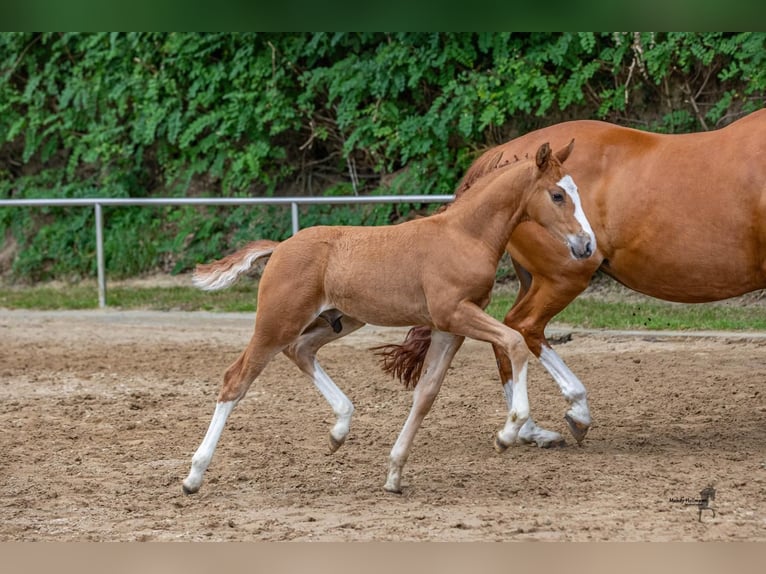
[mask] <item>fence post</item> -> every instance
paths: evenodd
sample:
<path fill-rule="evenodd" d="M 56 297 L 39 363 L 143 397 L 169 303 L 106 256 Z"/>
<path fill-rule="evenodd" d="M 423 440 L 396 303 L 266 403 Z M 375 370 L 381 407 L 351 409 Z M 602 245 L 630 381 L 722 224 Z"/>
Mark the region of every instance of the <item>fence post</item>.
<path fill-rule="evenodd" d="M 298 232 L 300 228 L 299 223 L 299 216 L 298 205 L 296 202 L 291 202 L 292 232 L 293 236 Z"/>
<path fill-rule="evenodd" d="M 98 288 L 98 300 L 99 308 L 106 308 L 106 289 L 104 257 L 103 234 L 103 226 L 102 205 L 98 203 L 95 204 L 96 236 L 97 264 Z"/>

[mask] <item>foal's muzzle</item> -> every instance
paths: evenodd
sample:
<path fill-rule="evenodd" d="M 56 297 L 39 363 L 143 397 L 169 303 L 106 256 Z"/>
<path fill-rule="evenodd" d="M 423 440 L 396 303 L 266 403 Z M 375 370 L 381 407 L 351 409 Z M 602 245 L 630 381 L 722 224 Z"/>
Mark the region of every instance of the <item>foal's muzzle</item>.
<path fill-rule="evenodd" d="M 589 233 L 580 233 L 576 235 L 571 235 L 567 237 L 567 242 L 569 246 L 572 257 L 576 259 L 585 259 L 590 257 L 595 251 L 595 240 Z"/>

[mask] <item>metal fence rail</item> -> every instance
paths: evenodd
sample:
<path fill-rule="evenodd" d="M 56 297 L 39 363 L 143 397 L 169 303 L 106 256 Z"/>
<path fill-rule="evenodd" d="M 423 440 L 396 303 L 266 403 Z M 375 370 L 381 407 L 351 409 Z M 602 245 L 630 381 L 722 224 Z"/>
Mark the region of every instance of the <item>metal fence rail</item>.
<path fill-rule="evenodd" d="M 349 204 L 423 203 L 447 203 L 454 199 L 454 195 L 392 195 L 390 196 L 356 196 L 320 197 L 224 198 L 84 198 L 0 200 L 0 207 L 93 207 L 95 211 L 95 225 L 97 254 L 98 298 L 100 308 L 106 308 L 106 281 L 104 255 L 103 226 L 103 216 L 102 207 L 107 206 L 173 206 L 196 205 L 291 205 L 292 234 L 296 234 L 300 227 L 298 206 L 306 205 L 330 204 L 334 205 Z"/>

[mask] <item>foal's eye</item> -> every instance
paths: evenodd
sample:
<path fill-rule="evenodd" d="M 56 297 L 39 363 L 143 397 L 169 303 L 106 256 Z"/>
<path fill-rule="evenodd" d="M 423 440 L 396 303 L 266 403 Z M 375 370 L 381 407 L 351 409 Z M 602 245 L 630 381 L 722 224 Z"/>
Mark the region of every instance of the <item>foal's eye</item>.
<path fill-rule="evenodd" d="M 564 194 L 563 194 L 559 192 L 552 192 L 551 196 L 554 203 L 563 203 L 565 198 L 564 199 Z"/>

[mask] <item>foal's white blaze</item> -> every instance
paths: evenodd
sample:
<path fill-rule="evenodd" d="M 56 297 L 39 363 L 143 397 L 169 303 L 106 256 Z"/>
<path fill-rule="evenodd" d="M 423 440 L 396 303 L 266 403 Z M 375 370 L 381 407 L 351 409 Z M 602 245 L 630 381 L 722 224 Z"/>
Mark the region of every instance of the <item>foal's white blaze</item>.
<path fill-rule="evenodd" d="M 595 235 L 587 218 L 583 209 L 577 186 L 571 176 L 566 175 L 556 184 L 565 191 L 572 201 L 575 207 L 574 215 L 585 233 L 589 235 L 593 253 L 596 249 L 596 240 Z"/>
<path fill-rule="evenodd" d="M 203 475 L 211 461 L 216 447 L 228 417 L 236 404 L 237 401 L 217 402 L 214 413 L 205 437 L 193 457 L 190 473 L 183 483 L 184 488 L 187 492 L 192 493 L 196 492 L 201 486 L 203 479 Z"/>
<path fill-rule="evenodd" d="M 560 388 L 562 393 L 571 406 L 570 410 L 568 413 L 573 419 L 588 426 L 591 424 L 591 419 L 589 409 L 587 402 L 587 393 L 583 384 L 558 355 L 549 346 L 543 346 L 539 357 L 542 364 L 551 375 Z"/>

